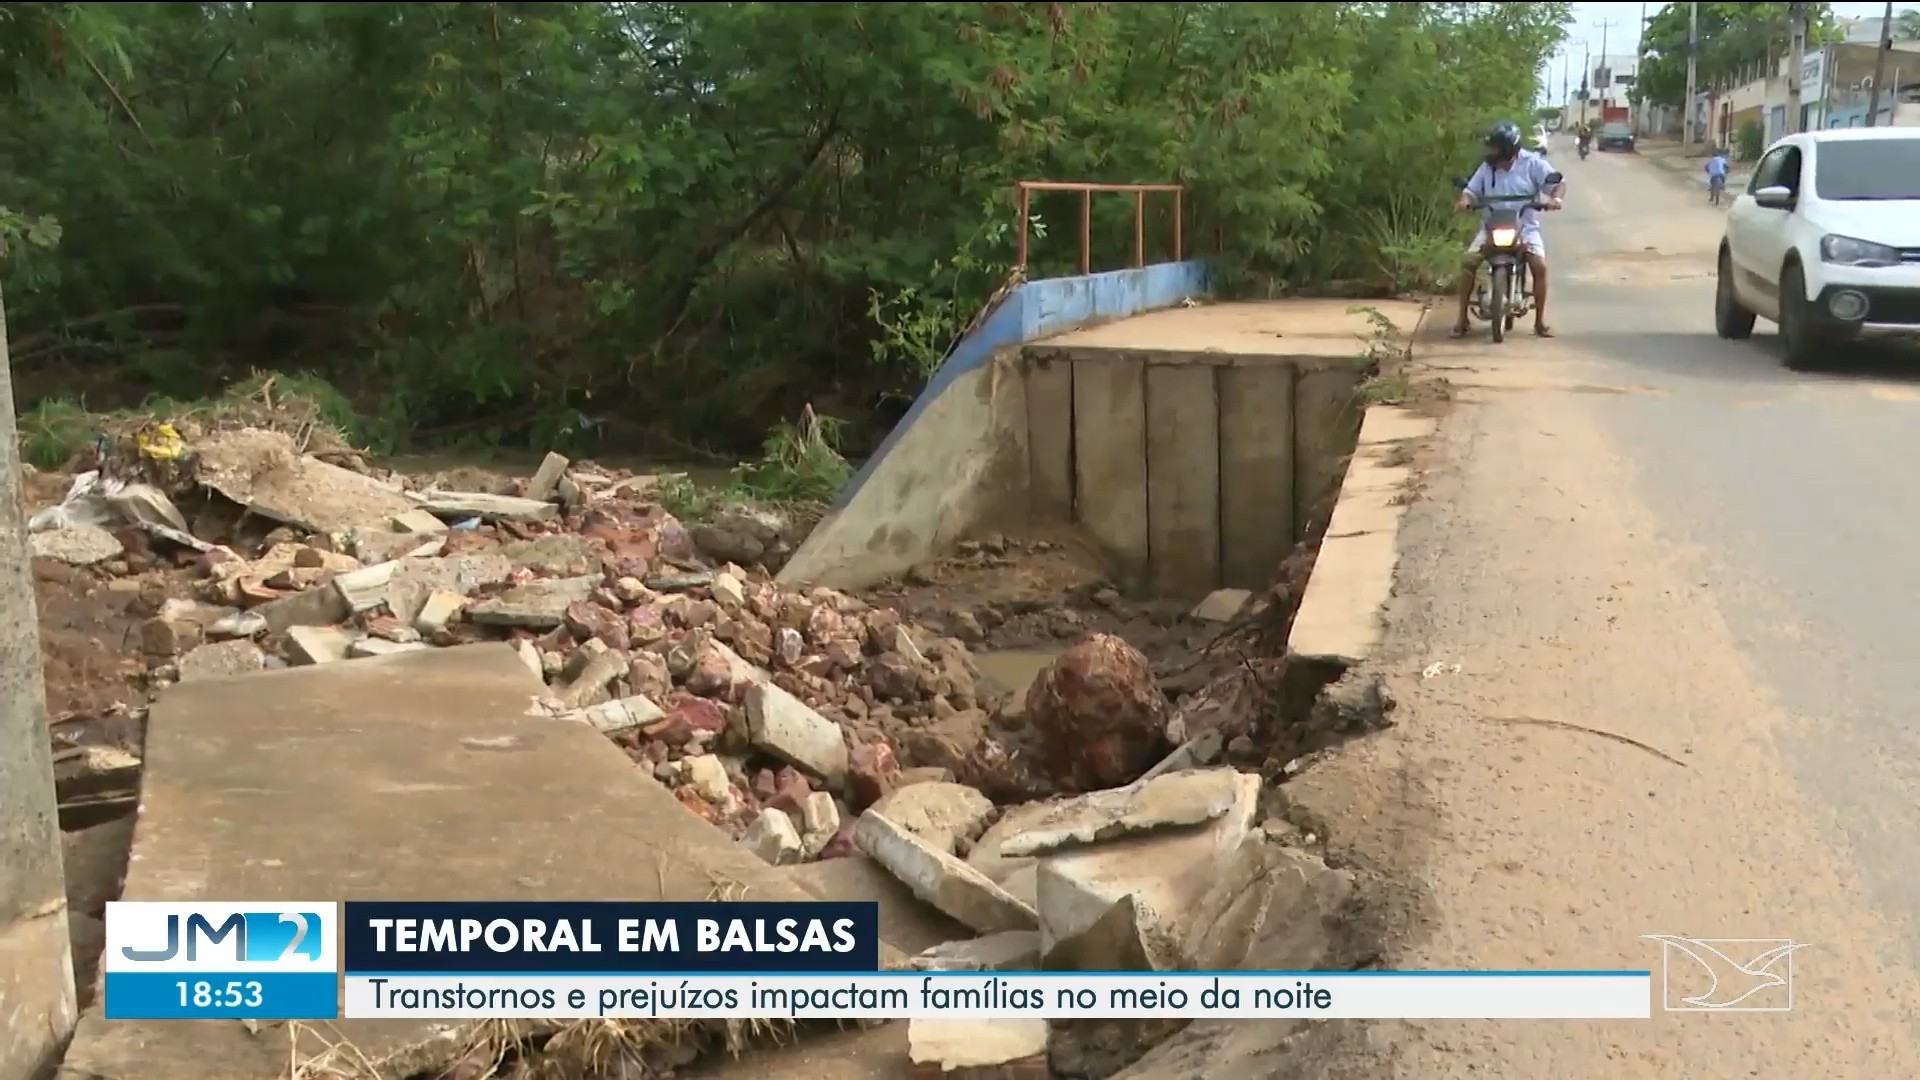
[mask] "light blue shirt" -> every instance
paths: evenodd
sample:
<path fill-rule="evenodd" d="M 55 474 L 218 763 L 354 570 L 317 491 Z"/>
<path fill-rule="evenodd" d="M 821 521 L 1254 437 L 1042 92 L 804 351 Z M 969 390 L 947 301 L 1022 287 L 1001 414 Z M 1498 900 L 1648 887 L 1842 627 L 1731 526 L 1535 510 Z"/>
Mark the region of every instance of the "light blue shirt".
<path fill-rule="evenodd" d="M 1724 156 L 1716 154 L 1708 160 L 1705 167 L 1707 175 L 1711 177 L 1723 177 L 1727 174 L 1728 168 L 1727 160 Z"/>
<path fill-rule="evenodd" d="M 1496 170 L 1483 160 L 1468 181 L 1466 190 L 1482 203 L 1489 197 L 1531 196 L 1541 194 L 1547 185 L 1547 178 L 1554 170 L 1545 156 L 1523 148 L 1508 168 Z M 1540 211 L 1530 206 L 1520 215 L 1522 228 L 1538 228 Z M 1483 224 L 1489 218 L 1484 205 L 1480 211 Z"/>

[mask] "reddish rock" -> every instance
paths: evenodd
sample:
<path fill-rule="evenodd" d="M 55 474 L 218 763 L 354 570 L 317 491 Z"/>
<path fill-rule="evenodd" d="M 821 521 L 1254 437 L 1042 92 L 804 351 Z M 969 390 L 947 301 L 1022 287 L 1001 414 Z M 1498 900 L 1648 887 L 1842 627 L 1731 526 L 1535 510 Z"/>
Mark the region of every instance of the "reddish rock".
<path fill-rule="evenodd" d="M 893 747 L 885 741 L 875 741 L 855 746 L 850 755 L 847 784 L 847 791 L 852 809 L 857 813 L 889 794 L 896 786 L 900 768 Z"/>
<path fill-rule="evenodd" d="M 852 854 L 856 849 L 853 837 L 855 820 L 848 820 L 823 847 L 817 858 L 821 860 L 845 857 Z"/>
<path fill-rule="evenodd" d="M 1156 686 L 1146 657 L 1117 636 L 1096 633 L 1075 644 L 1037 677 L 1025 697 L 1025 716 L 1030 727 L 1038 734 L 1046 767 L 1053 780 L 1066 790 L 1091 791 L 1117 787 L 1133 781 L 1168 751 L 1165 735 L 1170 706 Z"/>
<path fill-rule="evenodd" d="M 596 638 L 613 649 L 625 651 L 629 646 L 628 624 L 616 611 L 591 601 L 575 601 L 567 606 L 565 613 L 566 625 L 579 639 Z"/>
<path fill-rule="evenodd" d="M 639 646 L 651 645 L 665 638 L 669 630 L 664 619 L 656 608 L 649 606 L 634 607 L 627 615 L 627 631 L 631 645 Z"/>
<path fill-rule="evenodd" d="M 888 651 L 894 644 L 901 622 L 899 614 L 892 609 L 880 608 L 866 613 L 864 620 L 867 647 L 870 652 L 877 653 Z"/>
<path fill-rule="evenodd" d="M 704 697 L 726 698 L 732 681 L 731 668 L 725 657 L 716 649 L 709 648 L 698 656 L 685 678 L 685 689 Z"/>
<path fill-rule="evenodd" d="M 766 808 L 781 809 L 797 822 L 802 815 L 802 808 L 813 789 L 803 774 L 790 766 L 783 767 L 772 774 L 773 791 L 761 799 Z"/>
<path fill-rule="evenodd" d="M 736 652 L 749 662 L 763 667 L 771 662 L 771 654 L 773 633 L 771 628 L 763 622 L 742 618 L 736 621 L 733 643 Z"/>
<path fill-rule="evenodd" d="M 723 824 L 724 815 L 721 809 L 708 802 L 690 787 L 682 787 L 675 790 L 674 795 L 689 811 L 716 825 Z"/>
<path fill-rule="evenodd" d="M 644 696 L 660 704 L 672 686 L 671 675 L 663 658 L 655 654 L 642 651 L 632 655 L 627 678 L 633 693 Z"/>
<path fill-rule="evenodd" d="M 688 530 L 677 520 L 662 513 L 663 519 L 652 534 L 660 557 L 677 563 L 689 565 L 696 564 L 699 558 L 697 546 Z"/>
<path fill-rule="evenodd" d="M 803 630 L 807 641 L 816 647 L 823 647 L 836 637 L 842 636 L 844 621 L 838 612 L 826 604 L 821 604 L 812 608 L 808 613 Z"/>
<path fill-rule="evenodd" d="M 919 699 L 922 683 L 922 672 L 902 655 L 892 652 L 884 652 L 870 660 L 866 670 L 867 682 L 879 697 L 897 702 L 909 702 Z"/>
<path fill-rule="evenodd" d="M 667 703 L 665 715 L 642 729 L 645 736 L 662 744 L 677 747 L 684 746 L 693 740 L 699 731 L 717 735 L 725 729 L 727 722 L 726 707 L 708 699 L 681 694 Z"/>
<path fill-rule="evenodd" d="M 863 657 L 862 642 L 852 637 L 838 637 L 826 643 L 823 652 L 824 657 L 833 665 L 844 670 L 853 670 L 861 664 Z"/>

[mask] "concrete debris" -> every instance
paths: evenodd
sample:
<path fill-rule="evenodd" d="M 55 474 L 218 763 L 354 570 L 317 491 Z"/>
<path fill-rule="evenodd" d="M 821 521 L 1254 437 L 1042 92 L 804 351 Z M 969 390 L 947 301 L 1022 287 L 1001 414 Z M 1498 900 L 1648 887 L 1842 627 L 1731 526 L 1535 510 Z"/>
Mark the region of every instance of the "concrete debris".
<path fill-rule="evenodd" d="M 731 788 L 731 780 L 719 758 L 709 754 L 682 758 L 682 772 L 689 786 L 698 794 L 712 802 L 718 803 L 724 799 Z"/>
<path fill-rule="evenodd" d="M 1211 593 L 1190 611 L 1190 617 L 1199 621 L 1229 622 L 1239 615 L 1251 598 L 1251 592 L 1243 589 L 1220 589 Z"/>
<path fill-rule="evenodd" d="M 354 641 L 349 648 L 349 657 L 360 658 L 380 657 L 431 648 L 431 646 L 423 642 L 394 642 L 379 638 L 368 637 Z"/>
<path fill-rule="evenodd" d="M 528 668 L 535 678 L 544 681 L 545 673 L 542 658 L 539 650 L 530 639 L 520 639 L 513 644 L 518 656 Z"/>
<path fill-rule="evenodd" d="M 1025 718 L 1038 733 L 1052 777 L 1064 790 L 1095 791 L 1126 784 L 1142 774 L 1170 749 L 1165 738 L 1169 707 L 1153 678 L 1149 662 L 1139 651 L 1115 635 L 1095 633 L 1074 644 L 1035 678 L 1025 697 Z"/>
<path fill-rule="evenodd" d="M 557 515 L 557 508 L 548 501 L 476 492 L 446 492 L 430 490 L 409 496 L 417 501 L 420 507 L 443 518 L 463 519 L 476 517 L 486 521 L 508 520 L 529 521 L 551 518 Z"/>
<path fill-rule="evenodd" d="M 445 629 L 467 604 L 467 598 L 460 593 L 447 590 L 436 590 L 430 594 L 413 621 L 414 628 L 421 634 L 432 635 Z"/>
<path fill-rule="evenodd" d="M 742 844 L 769 865 L 782 866 L 799 861 L 804 851 L 803 842 L 791 818 L 783 811 L 771 808 L 762 811 L 740 840 Z"/>
<path fill-rule="evenodd" d="M 509 590 L 499 595 L 470 605 L 467 610 L 469 620 L 481 624 L 524 627 L 545 630 L 557 628 L 563 623 L 568 605 L 587 599 L 598 578 L 584 576 L 580 577 L 536 580 Z"/>
<path fill-rule="evenodd" d="M 993 803 L 977 790 L 960 784 L 947 782 L 927 782 L 899 788 L 875 803 L 869 811 L 885 817 L 944 852 L 956 853 L 977 839 L 999 812 Z"/>
<path fill-rule="evenodd" d="M 1034 929 L 1040 920 L 1035 910 L 998 886 L 978 871 L 871 810 L 861 816 L 854 829 L 855 846 L 909 887 L 915 895 L 978 933 Z"/>
<path fill-rule="evenodd" d="M 429 511 L 422 509 L 410 509 L 402 513 L 395 515 L 390 521 L 393 531 L 405 534 L 436 534 L 448 532 L 447 524 Z"/>
<path fill-rule="evenodd" d="M 1036 896 L 1044 964 L 1049 968 L 1168 970 L 1193 967 L 1182 932 L 1210 882 L 1230 878 L 1241 869 L 1224 862 L 1232 853 L 1244 851 L 1240 842 L 1252 833 L 1260 788 L 1258 775 L 1234 773 L 1235 802 L 1230 809 L 1199 827 L 1138 835 L 1051 855 L 1038 863 Z"/>
<path fill-rule="evenodd" d="M 393 577 L 399 564 L 392 562 L 385 562 L 340 574 L 333 578 L 333 585 L 351 612 L 367 611 L 386 605 L 386 587 Z"/>
<path fill-rule="evenodd" d="M 75 566 L 91 566 L 122 555 L 124 551 L 122 543 L 110 532 L 96 525 L 77 524 L 68 527 L 32 533 L 29 538 L 31 556 L 50 558 Z"/>
<path fill-rule="evenodd" d="M 1045 1080 L 1050 1075 L 1047 1066 L 1048 1023 L 1043 1019 L 1011 1018 L 916 1018 L 909 1020 L 909 1058 L 913 1067 L 912 1080 L 947 1078 L 961 1080 Z"/>
<path fill-rule="evenodd" d="M 739 506 L 725 508 L 708 521 L 695 525 L 691 531 L 693 541 L 703 553 L 719 561 L 746 564 L 762 564 L 774 569 L 793 551 L 792 522 L 784 516 L 771 511 Z"/>
<path fill-rule="evenodd" d="M 628 661 L 623 653 L 610 649 L 594 656 L 570 682 L 556 691 L 555 696 L 567 708 L 579 708 L 595 704 L 606 695 L 608 686 L 628 671 Z"/>
<path fill-rule="evenodd" d="M 893 876 L 859 851 L 850 851 L 840 856 L 790 866 L 785 871 L 792 881 L 809 894 L 820 900 L 872 902 L 877 904 L 881 940 L 910 956 L 943 944 L 974 939 L 972 931 L 926 904 Z"/>
<path fill-rule="evenodd" d="M 532 539 L 511 542 L 502 547 L 501 554 L 516 568 L 522 568 L 542 576 L 568 577 L 590 574 L 598 565 L 588 539 L 575 534 L 555 533 Z"/>
<path fill-rule="evenodd" d="M 356 634 L 338 627 L 299 626 L 289 629 L 286 634 L 288 659 L 294 666 L 326 663 L 347 659 L 352 645 L 357 638 Z"/>
<path fill-rule="evenodd" d="M 1159 829 L 1200 824 L 1225 814 L 1242 799 L 1243 775 L 1230 767 L 1209 770 L 1172 772 L 1141 783 L 1054 802 L 1024 830 L 1003 840 L 1000 851 L 1012 857 L 1044 854 L 1066 848 Z"/>
<path fill-rule="evenodd" d="M 1040 964 L 1040 934 L 1036 931 L 1006 931 L 969 940 L 945 943 L 923 951 L 911 960 L 911 966 L 917 970 L 936 971 L 985 971 L 1006 970 L 1029 971 L 1038 969 Z"/>
<path fill-rule="evenodd" d="M 377 526 L 412 508 L 401 491 L 352 471 L 297 452 L 292 438 L 279 432 L 251 428 L 213 434 L 195 443 L 195 476 L 205 487 L 263 517 L 317 533 L 345 532 L 356 527 Z M 173 526 L 187 532 L 184 521 Z"/>
<path fill-rule="evenodd" d="M 253 637 L 267 632 L 269 628 L 266 618 L 257 611 L 245 611 L 230 613 L 207 626 L 208 637 L 219 638 Z"/>
<path fill-rule="evenodd" d="M 746 603 L 742 582 L 732 574 L 724 572 L 716 575 L 710 586 L 714 598 L 728 610 L 738 609 Z"/>
<path fill-rule="evenodd" d="M 651 724 L 665 715 L 657 704 L 645 696 L 636 695 L 606 702 L 567 714 L 565 718 L 586 723 L 605 734 L 613 735 Z"/>
<path fill-rule="evenodd" d="M 567 457 L 550 451 L 545 456 L 540 465 L 528 483 L 525 492 L 526 498 L 538 501 L 548 501 L 552 499 L 571 463 Z"/>
<path fill-rule="evenodd" d="M 840 831 L 842 820 L 839 805 L 829 792 L 812 792 L 801 802 L 799 825 L 805 853 L 808 857 L 816 857 Z"/>
<path fill-rule="evenodd" d="M 785 761 L 836 788 L 845 784 L 848 765 L 848 752 L 840 728 L 785 690 L 770 683 L 759 683 L 747 690 L 745 700 L 749 739 L 753 746 Z"/>
<path fill-rule="evenodd" d="M 229 641 L 200 645 L 187 652 L 179 661 L 179 677 L 182 682 L 213 678 L 224 678 L 257 672 L 265 668 L 266 654 L 250 640 L 239 639 Z"/>
<path fill-rule="evenodd" d="M 1227 740 L 1220 730 L 1208 730 L 1188 739 L 1140 778 L 1136 783 L 1142 783 L 1167 773 L 1203 767 L 1218 761 L 1224 749 Z"/>

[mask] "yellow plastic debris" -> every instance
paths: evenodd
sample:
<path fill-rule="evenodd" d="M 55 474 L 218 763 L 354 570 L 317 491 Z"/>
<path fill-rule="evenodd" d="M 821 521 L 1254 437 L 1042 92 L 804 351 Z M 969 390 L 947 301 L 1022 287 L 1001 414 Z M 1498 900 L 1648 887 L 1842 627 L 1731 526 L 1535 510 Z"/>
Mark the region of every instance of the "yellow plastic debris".
<path fill-rule="evenodd" d="M 135 442 L 141 456 L 157 460 L 176 460 L 185 450 L 184 441 L 171 423 L 144 426 L 136 433 Z"/>

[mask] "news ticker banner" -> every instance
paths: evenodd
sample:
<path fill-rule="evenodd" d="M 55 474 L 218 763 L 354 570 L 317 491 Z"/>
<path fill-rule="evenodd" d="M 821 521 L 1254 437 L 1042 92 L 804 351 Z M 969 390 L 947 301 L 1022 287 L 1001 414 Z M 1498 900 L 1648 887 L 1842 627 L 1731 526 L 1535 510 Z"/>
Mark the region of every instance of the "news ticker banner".
<path fill-rule="evenodd" d="M 155 1019 L 817 1018 L 1008 1017 L 1032 1018 L 1645 1019 L 1652 1013 L 1650 970 L 1279 972 L 943 972 L 879 971 L 878 905 L 868 902 L 739 903 L 349 902 L 109 903 L 107 911 L 103 1009 L 108 1020 Z"/>

